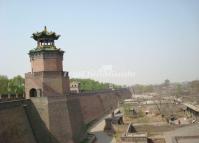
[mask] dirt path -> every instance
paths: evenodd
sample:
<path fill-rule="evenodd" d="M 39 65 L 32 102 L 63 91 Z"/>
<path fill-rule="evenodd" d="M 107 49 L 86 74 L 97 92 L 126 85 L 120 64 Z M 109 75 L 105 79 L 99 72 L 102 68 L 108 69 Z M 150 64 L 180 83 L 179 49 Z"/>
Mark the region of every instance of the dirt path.
<path fill-rule="evenodd" d="M 105 125 L 105 121 L 103 120 L 108 116 L 106 116 L 104 117 L 98 121 L 94 126 L 93 124 L 93 127 L 91 127 L 90 131 L 93 135 L 94 133 L 97 139 L 97 142 L 95 143 L 116 143 L 116 142 L 115 138 L 112 137 L 107 135 L 103 130 Z"/>

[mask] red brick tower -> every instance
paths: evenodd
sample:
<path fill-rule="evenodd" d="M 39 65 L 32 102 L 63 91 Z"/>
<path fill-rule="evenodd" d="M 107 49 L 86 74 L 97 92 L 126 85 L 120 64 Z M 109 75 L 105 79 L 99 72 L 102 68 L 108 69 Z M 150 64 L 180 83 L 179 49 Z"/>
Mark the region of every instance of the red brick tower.
<path fill-rule="evenodd" d="M 66 95 L 66 94 L 69 90 L 69 81 L 68 72 L 63 72 L 63 66 L 62 64 L 64 51 L 61 50 L 56 47 L 54 43 L 54 40 L 56 40 L 61 36 L 56 34 L 55 32 L 48 32 L 46 26 L 42 32 L 32 33 L 32 37 L 36 42 L 37 40 L 37 46 L 36 48 L 29 51 L 30 60 L 31 64 L 31 72 L 26 74 L 25 77 L 25 86 L 26 98 L 34 97 L 51 96 L 61 96 Z"/>

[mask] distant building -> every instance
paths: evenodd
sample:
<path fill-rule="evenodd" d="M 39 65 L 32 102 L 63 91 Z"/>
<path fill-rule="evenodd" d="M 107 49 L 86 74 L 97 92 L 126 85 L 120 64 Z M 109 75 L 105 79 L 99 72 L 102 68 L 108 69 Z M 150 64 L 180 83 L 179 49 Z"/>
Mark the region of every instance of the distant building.
<path fill-rule="evenodd" d="M 73 82 L 70 82 L 70 92 L 73 93 L 79 93 L 80 91 L 80 82 L 75 81 L 71 81 Z"/>
<path fill-rule="evenodd" d="M 132 124 L 130 123 L 128 127 L 126 132 L 122 134 L 121 138 L 121 142 L 124 143 L 148 143 L 148 136 L 147 132 L 136 132 Z"/>
<path fill-rule="evenodd" d="M 109 84 L 109 89 L 114 90 L 114 88 L 113 84 Z"/>
<path fill-rule="evenodd" d="M 150 95 L 139 94 L 141 95 L 136 94 L 132 96 L 134 97 L 132 98 L 141 99 L 146 99 L 144 100 L 148 99 L 152 99 L 154 97 Z"/>
<path fill-rule="evenodd" d="M 193 105 L 188 103 L 184 103 L 185 107 L 186 105 L 186 109 L 185 112 L 186 110 L 186 115 L 189 117 L 193 118 L 193 120 L 199 120 L 199 105 Z"/>

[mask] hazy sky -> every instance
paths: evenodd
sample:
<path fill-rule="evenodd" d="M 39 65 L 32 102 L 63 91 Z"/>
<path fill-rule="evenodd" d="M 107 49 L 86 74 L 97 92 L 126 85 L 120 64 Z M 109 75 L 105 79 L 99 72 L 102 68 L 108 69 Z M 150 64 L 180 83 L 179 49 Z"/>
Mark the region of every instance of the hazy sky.
<path fill-rule="evenodd" d="M 43 30 L 44 24 L 50 30 L 62 35 L 56 43 L 57 47 L 61 48 L 65 51 L 64 60 L 64 70 L 69 71 L 71 74 L 75 72 L 83 72 L 87 71 L 94 72 L 102 70 L 125 74 L 129 71 L 135 74 L 132 78 L 124 77 L 114 78 L 106 77 L 102 77 L 101 80 L 124 84 L 147 83 L 160 83 L 167 78 L 173 81 L 182 81 L 199 79 L 199 0 L 97 0 L 99 1 L 91 0 L 62 0 L 64 1 L 56 0 L 0 0 L 0 46 L 1 50 L 0 61 L 0 74 L 7 75 L 11 77 L 18 74 L 23 75 L 30 70 L 29 58 L 27 54 L 30 49 L 35 48 L 36 42 L 29 37 L 34 32 Z"/>

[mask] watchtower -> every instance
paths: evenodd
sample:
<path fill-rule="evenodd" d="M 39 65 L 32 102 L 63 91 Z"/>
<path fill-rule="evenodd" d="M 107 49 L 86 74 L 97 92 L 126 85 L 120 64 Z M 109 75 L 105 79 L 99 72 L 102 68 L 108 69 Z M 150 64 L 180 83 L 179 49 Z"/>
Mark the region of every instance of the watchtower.
<path fill-rule="evenodd" d="M 33 33 L 31 37 L 36 41 L 37 41 L 37 47 L 29 51 L 29 55 L 31 64 L 31 72 L 25 74 L 25 86 L 26 98 L 34 97 L 49 96 L 62 96 L 69 92 L 69 79 L 68 72 L 64 72 L 63 70 L 63 66 L 62 64 L 64 51 L 63 51 L 55 46 L 55 40 L 59 40 L 57 39 L 61 36 L 59 35 L 58 35 L 54 32 L 49 32 L 45 26 L 43 31 L 39 32 Z"/>

